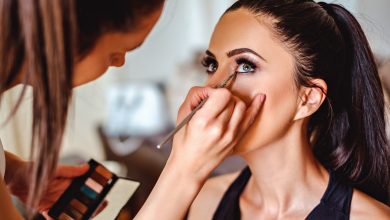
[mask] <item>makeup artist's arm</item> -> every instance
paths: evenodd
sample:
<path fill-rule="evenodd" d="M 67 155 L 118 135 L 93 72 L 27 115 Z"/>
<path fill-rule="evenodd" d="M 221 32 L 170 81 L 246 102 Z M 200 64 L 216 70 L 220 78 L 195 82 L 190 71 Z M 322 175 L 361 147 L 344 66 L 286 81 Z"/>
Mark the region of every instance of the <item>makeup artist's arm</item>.
<path fill-rule="evenodd" d="M 9 219 L 16 220 L 20 220 L 24 219 L 22 217 L 15 207 L 12 202 L 11 197 L 5 184 L 2 178 L 0 178 L 0 215 L 1 219 Z"/>
<path fill-rule="evenodd" d="M 29 162 L 24 160 L 13 154 L 9 152 L 5 152 L 6 160 L 6 164 L 5 181 L 12 194 L 19 198 L 22 202 L 26 202 L 28 194 L 29 182 L 30 182 L 28 174 Z M 70 183 L 72 179 L 85 173 L 89 169 L 87 164 L 79 166 L 72 166 L 62 165 L 58 166 L 57 170 L 52 180 L 48 182 L 47 189 L 38 207 L 40 211 L 49 209 L 52 205 L 59 197 L 64 191 Z"/>
<path fill-rule="evenodd" d="M 28 164 L 27 161 L 26 161 L 15 155 L 9 152 L 5 151 L 6 165 L 6 169 L 4 177 L 5 183 L 8 185 L 15 181 L 19 179 L 23 172 L 24 173 L 26 170 L 26 168 Z"/>
<path fill-rule="evenodd" d="M 253 122 L 264 100 L 265 96 L 261 95 L 256 96 L 248 108 L 244 103 L 234 96 L 227 89 L 215 89 L 204 87 L 197 87 L 192 89 L 180 109 L 177 122 L 179 122 L 202 100 L 206 97 L 209 97 L 208 101 L 194 116 L 187 126 L 177 133 L 174 139 L 172 152 L 164 169 L 157 183 L 148 199 L 138 214 L 135 219 L 147 220 L 152 219 L 183 219 L 189 207 L 200 190 L 209 175 L 223 160 L 227 156 L 231 153 L 235 144 Z"/>

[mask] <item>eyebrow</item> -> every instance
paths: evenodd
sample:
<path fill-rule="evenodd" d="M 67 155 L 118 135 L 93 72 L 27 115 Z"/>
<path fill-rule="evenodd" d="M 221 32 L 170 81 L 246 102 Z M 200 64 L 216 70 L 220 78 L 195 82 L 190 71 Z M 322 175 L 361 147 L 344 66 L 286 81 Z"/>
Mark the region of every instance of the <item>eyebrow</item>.
<path fill-rule="evenodd" d="M 260 55 L 251 49 L 247 48 L 237 48 L 239 49 L 235 49 L 228 52 L 227 55 L 229 57 L 235 56 L 243 53 L 250 53 L 258 57 L 264 61 L 265 61 L 267 60 Z"/>
<path fill-rule="evenodd" d="M 250 53 L 258 57 L 266 62 L 267 62 L 265 58 L 264 58 L 260 55 L 251 49 L 247 48 L 240 48 L 232 50 L 228 52 L 227 51 L 227 55 L 230 59 L 230 57 L 238 55 L 244 53 Z M 207 50 L 206 50 L 205 54 L 211 57 L 216 58 L 216 57 L 211 51 Z"/>
<path fill-rule="evenodd" d="M 211 57 L 216 58 L 216 57 L 211 51 L 207 50 L 206 51 L 205 53 L 207 53 L 205 54 Z"/>

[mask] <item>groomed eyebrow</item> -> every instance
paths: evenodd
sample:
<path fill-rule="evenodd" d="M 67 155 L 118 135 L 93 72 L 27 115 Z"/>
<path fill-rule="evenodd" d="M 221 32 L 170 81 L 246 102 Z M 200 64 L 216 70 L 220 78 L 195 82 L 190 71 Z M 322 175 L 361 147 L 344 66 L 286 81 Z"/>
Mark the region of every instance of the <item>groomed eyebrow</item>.
<path fill-rule="evenodd" d="M 264 58 L 260 55 L 251 49 L 247 48 L 237 48 L 239 49 L 235 49 L 228 52 L 227 53 L 226 55 L 230 58 L 230 57 L 238 55 L 244 53 L 250 53 L 258 57 L 264 61 L 267 62 L 265 58 Z M 206 50 L 205 54 L 213 58 L 217 58 L 216 57 L 211 51 L 207 50 Z"/>
<path fill-rule="evenodd" d="M 205 53 L 207 53 L 205 54 L 211 57 L 216 58 L 216 57 L 211 51 L 207 50 L 206 51 Z"/>
<path fill-rule="evenodd" d="M 235 49 L 228 52 L 227 55 L 229 57 L 235 56 L 243 53 L 250 53 L 258 57 L 264 61 L 267 62 L 265 58 L 264 58 L 260 55 L 251 49 L 247 48 L 237 48 L 239 49 Z"/>

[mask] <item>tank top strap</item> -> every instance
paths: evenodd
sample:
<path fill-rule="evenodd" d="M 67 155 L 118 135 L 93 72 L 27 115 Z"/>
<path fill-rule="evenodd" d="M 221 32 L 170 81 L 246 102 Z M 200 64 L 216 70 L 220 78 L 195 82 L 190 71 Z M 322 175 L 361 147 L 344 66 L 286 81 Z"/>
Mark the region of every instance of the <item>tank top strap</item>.
<path fill-rule="evenodd" d="M 251 174 L 249 167 L 246 167 L 240 174 L 233 182 L 225 193 L 221 200 L 215 213 L 214 212 L 213 220 L 227 220 L 240 219 L 240 209 L 239 204 L 240 196 L 248 182 L 250 178 Z"/>
<path fill-rule="evenodd" d="M 329 170 L 329 180 L 327 188 L 321 200 L 319 205 L 317 205 L 307 217 L 306 220 L 323 220 L 327 219 L 342 220 L 349 220 L 351 204 L 353 192 L 353 188 L 347 184 L 338 177 L 333 171 Z"/>
<path fill-rule="evenodd" d="M 330 177 L 328 187 L 323 196 L 321 200 L 321 202 L 322 202 L 338 210 L 348 216 L 350 215 L 350 211 L 353 192 L 353 188 L 347 184 L 342 181 L 333 171 L 329 171 Z"/>

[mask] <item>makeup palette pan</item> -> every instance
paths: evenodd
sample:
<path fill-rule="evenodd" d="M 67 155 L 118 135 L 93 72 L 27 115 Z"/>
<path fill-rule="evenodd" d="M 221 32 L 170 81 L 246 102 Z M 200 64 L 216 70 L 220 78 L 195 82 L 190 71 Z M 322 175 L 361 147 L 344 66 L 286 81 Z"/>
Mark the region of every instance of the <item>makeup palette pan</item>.
<path fill-rule="evenodd" d="M 89 160 L 89 170 L 82 176 L 75 178 L 56 203 L 51 208 L 48 213 L 53 219 L 66 220 L 86 220 L 92 217 L 102 202 L 106 201 L 107 205 L 102 212 L 95 216 L 94 219 L 106 219 L 104 220 L 114 219 L 121 209 L 126 203 L 128 201 L 139 185 L 139 183 L 123 178 L 119 177 L 111 172 L 102 165 L 94 160 Z"/>

